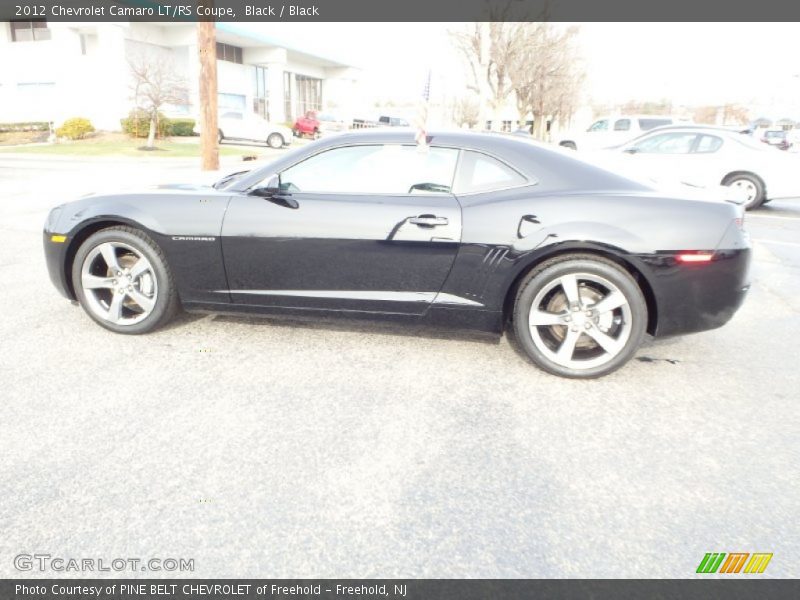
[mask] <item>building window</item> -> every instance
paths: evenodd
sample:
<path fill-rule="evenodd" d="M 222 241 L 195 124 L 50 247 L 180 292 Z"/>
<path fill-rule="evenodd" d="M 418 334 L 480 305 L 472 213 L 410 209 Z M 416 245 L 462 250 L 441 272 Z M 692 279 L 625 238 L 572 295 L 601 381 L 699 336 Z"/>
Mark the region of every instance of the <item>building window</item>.
<path fill-rule="evenodd" d="M 258 66 L 254 66 L 255 80 L 253 107 L 254 112 L 263 118 L 269 120 L 269 106 L 268 73 L 267 68 Z"/>
<path fill-rule="evenodd" d="M 217 42 L 216 47 L 216 56 L 218 60 L 221 60 L 240 64 L 244 63 L 242 57 L 243 51 L 241 47 L 231 45 Z"/>
<path fill-rule="evenodd" d="M 322 80 L 304 75 L 296 75 L 296 82 L 298 106 L 298 115 L 304 115 L 310 111 L 320 111 L 322 107 Z"/>
<path fill-rule="evenodd" d="M 289 72 L 284 72 L 284 110 L 285 118 L 288 122 L 294 120 L 294 113 L 292 105 L 292 80 L 293 74 Z"/>
<path fill-rule="evenodd" d="M 27 41 L 42 41 L 51 39 L 51 32 L 47 26 L 46 20 L 38 20 L 36 21 L 11 21 L 10 24 L 12 41 L 16 42 Z"/>

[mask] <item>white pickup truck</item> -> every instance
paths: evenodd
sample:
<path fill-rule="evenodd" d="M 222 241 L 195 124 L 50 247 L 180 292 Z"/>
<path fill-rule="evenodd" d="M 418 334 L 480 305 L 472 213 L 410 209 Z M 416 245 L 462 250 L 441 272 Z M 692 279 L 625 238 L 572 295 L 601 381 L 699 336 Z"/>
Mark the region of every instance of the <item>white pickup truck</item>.
<path fill-rule="evenodd" d="M 574 132 L 568 132 L 559 138 L 558 144 L 567 148 L 581 150 L 593 150 L 605 148 L 623 143 L 641 134 L 654 128 L 678 123 L 677 119 L 671 116 L 655 115 L 618 115 L 611 117 L 604 117 L 595 121 L 586 131 Z"/>

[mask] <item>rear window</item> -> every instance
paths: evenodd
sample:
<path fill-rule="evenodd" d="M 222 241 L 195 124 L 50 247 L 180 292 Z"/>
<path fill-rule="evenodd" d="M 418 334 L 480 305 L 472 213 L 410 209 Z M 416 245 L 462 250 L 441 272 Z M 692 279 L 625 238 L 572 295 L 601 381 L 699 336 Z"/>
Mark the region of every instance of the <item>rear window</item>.
<path fill-rule="evenodd" d="M 476 193 L 509 188 L 524 185 L 528 180 L 515 170 L 497 159 L 481 153 L 472 151 L 463 151 L 454 188 L 455 194 Z"/>
<path fill-rule="evenodd" d="M 722 139 L 716 136 L 708 135 L 701 135 L 698 140 L 695 152 L 698 153 L 712 153 L 717 151 L 721 147 L 723 143 Z"/>
<path fill-rule="evenodd" d="M 647 131 L 654 128 L 669 125 L 673 123 L 672 119 L 666 118 L 662 119 L 652 118 L 643 118 L 638 120 L 639 124 L 640 130 Z"/>

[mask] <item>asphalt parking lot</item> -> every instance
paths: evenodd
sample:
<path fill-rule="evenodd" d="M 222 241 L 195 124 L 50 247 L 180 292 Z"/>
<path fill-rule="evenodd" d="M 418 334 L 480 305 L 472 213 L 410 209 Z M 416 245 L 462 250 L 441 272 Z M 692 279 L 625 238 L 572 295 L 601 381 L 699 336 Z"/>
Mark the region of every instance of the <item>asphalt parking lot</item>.
<path fill-rule="evenodd" d="M 752 290 L 743 308 L 725 328 L 697 335 L 648 343 L 625 369 L 601 380 L 582 382 L 548 376 L 526 363 L 506 341 L 343 322 L 314 324 L 240 318 L 186 316 L 156 334 L 137 337 L 110 334 L 58 295 L 46 276 L 40 229 L 48 208 L 101 187 L 214 178 L 198 173 L 192 160 L 47 159 L 0 154 L 1 395 L 0 430 L 0 577 L 78 576 L 82 573 L 19 572 L 12 561 L 20 553 L 80 558 L 165 557 L 195 559 L 194 577 L 691 577 L 706 552 L 773 552 L 766 577 L 800 577 L 800 477 L 798 340 L 800 336 L 800 200 L 774 202 L 745 218 L 755 246 Z"/>

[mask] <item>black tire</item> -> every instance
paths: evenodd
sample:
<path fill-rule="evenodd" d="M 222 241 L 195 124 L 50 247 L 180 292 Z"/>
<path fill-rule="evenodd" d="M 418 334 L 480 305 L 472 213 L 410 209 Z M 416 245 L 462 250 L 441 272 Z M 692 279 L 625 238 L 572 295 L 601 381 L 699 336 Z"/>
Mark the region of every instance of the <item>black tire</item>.
<path fill-rule="evenodd" d="M 110 331 L 127 334 L 141 334 L 150 332 L 166 324 L 179 310 L 180 304 L 174 279 L 165 256 L 159 246 L 145 233 L 132 227 L 120 226 L 101 230 L 93 234 L 83 242 L 77 251 L 73 262 L 71 276 L 77 299 L 86 313 L 96 322 Z M 134 324 L 119 325 L 99 317 L 90 307 L 86 292 L 82 283 L 82 267 L 88 255 L 99 246 L 108 242 L 128 245 L 146 258 L 152 268 L 158 290 L 152 310 L 144 319 Z"/>
<path fill-rule="evenodd" d="M 268 136 L 266 141 L 267 145 L 271 148 L 276 149 L 283 148 L 285 141 L 282 135 L 278 133 L 273 133 Z"/>
<path fill-rule="evenodd" d="M 574 141 L 564 141 L 559 144 L 562 147 L 572 150 L 577 150 L 577 147 Z"/>
<path fill-rule="evenodd" d="M 754 186 L 755 190 L 755 195 L 751 200 L 744 204 L 745 210 L 752 210 L 757 208 L 763 204 L 765 200 L 766 188 L 764 183 L 756 174 L 742 172 L 740 173 L 734 173 L 727 176 L 723 179 L 722 184 L 729 187 L 733 187 L 738 183 L 748 184 Z"/>
<path fill-rule="evenodd" d="M 538 367 L 549 373 L 570 378 L 595 378 L 609 374 L 627 363 L 640 346 L 646 331 L 648 316 L 646 301 L 639 286 L 630 273 L 612 261 L 592 254 L 573 254 L 553 258 L 538 265 L 525 276 L 519 285 L 514 304 L 510 330 L 514 337 L 517 346 Z M 602 357 L 608 354 L 607 362 L 596 366 L 573 368 L 557 363 L 546 355 L 534 341 L 528 317 L 534 300 L 541 292 L 566 275 L 584 275 L 609 282 L 621 292 L 627 302 L 626 317 L 615 316 L 621 322 L 611 327 L 626 327 L 627 341 L 618 343 L 621 349 L 615 354 L 607 353 L 582 329 L 576 335 L 578 340 L 585 339 L 584 346 L 597 345 L 594 349 L 590 347 L 578 351 L 598 354 Z M 567 325 L 537 326 L 537 333 L 542 326 L 546 331 L 542 333 L 553 337 L 553 351 L 557 350 L 559 334 L 566 341 Z M 584 286 L 579 293 L 582 299 L 588 292 Z M 564 313 L 569 316 L 576 315 L 566 308 Z M 620 340 L 624 339 L 620 329 Z M 540 335 L 541 341 L 546 335 Z M 578 324 L 574 323 L 577 332 Z"/>
<path fill-rule="evenodd" d="M 219 130 L 218 133 L 218 144 L 222 144 L 224 137 L 222 130 Z"/>

